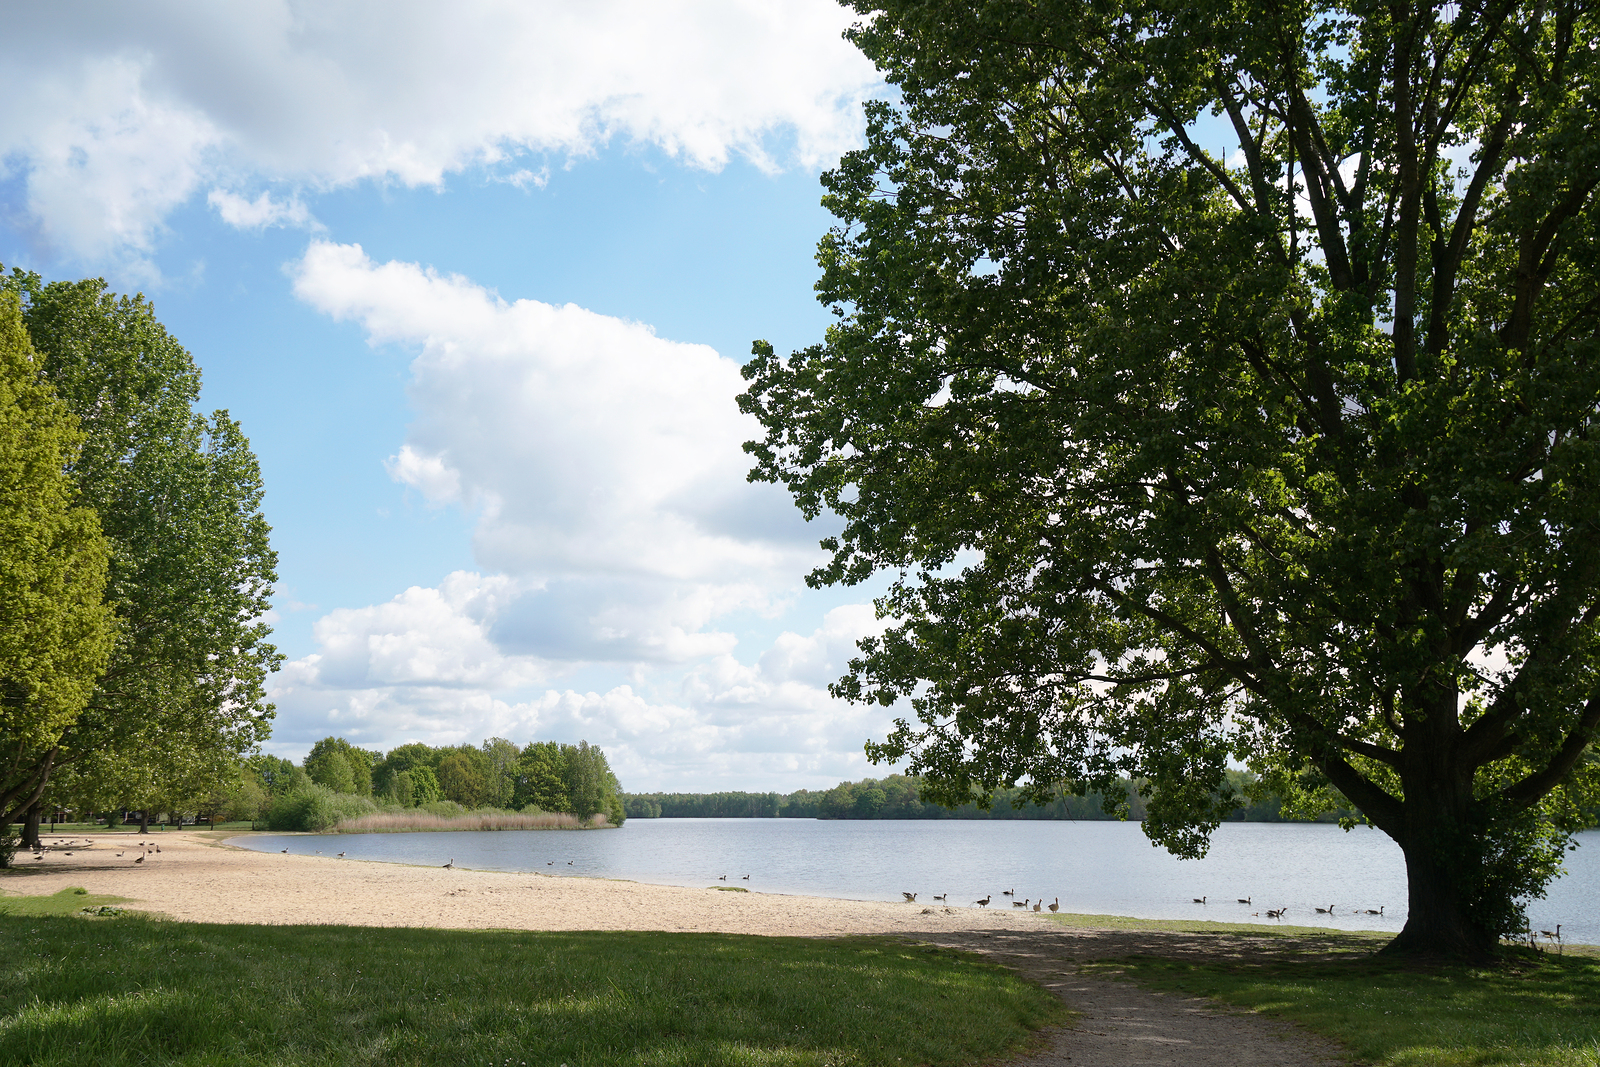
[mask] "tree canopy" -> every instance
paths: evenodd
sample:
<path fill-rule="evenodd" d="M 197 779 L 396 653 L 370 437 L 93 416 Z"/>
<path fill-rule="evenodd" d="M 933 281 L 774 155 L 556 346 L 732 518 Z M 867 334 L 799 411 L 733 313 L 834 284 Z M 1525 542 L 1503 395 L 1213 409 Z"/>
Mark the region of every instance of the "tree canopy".
<path fill-rule="evenodd" d="M 868 142 L 823 179 L 838 225 L 821 241 L 819 295 L 838 315 L 824 343 L 783 358 L 758 342 L 741 405 L 764 425 L 752 478 L 786 483 L 808 517 L 830 508 L 844 523 L 813 585 L 895 576 L 878 610 L 894 624 L 863 648 L 835 693 L 911 710 L 869 754 L 907 763 L 951 804 L 1019 781 L 1109 794 L 1118 774 L 1149 781 L 1146 833 L 1181 854 L 1196 855 L 1232 803 L 1222 786 L 1231 762 L 1244 762 L 1277 791 L 1315 795 L 1329 783 L 1405 850 L 1410 918 L 1391 951 L 1483 955 L 1524 922 L 1519 902 L 1543 891 L 1595 776 L 1585 754 L 1600 722 L 1600 462 L 1594 437 L 1600 394 L 1600 237 L 1596 11 L 1576 0 L 1225 2 L 863 0 L 853 38 L 900 93 L 868 107 Z"/>
<path fill-rule="evenodd" d="M 206 792 L 235 773 L 239 757 L 267 736 L 272 715 L 264 684 L 279 660 L 263 618 L 276 577 L 258 465 L 238 424 L 224 411 L 198 415 L 200 374 L 188 352 L 164 329 L 143 297 L 117 297 L 99 280 L 45 283 L 38 275 L 15 270 L 0 286 L 22 302 L 23 323 L 38 355 L 38 372 L 76 417 L 83 436 L 82 449 L 68 468 L 82 504 L 93 510 L 111 547 L 103 599 L 116 618 L 115 642 L 91 696 L 50 752 L 52 791 L 94 808 L 120 803 L 136 807 Z"/>
<path fill-rule="evenodd" d="M 10 824 L 43 793 L 62 737 L 85 708 L 108 661 L 116 623 L 103 598 L 109 548 L 93 511 L 76 505 L 77 492 L 68 473 L 82 439 L 75 419 L 42 379 L 15 294 L 0 292 L 0 824 Z"/>

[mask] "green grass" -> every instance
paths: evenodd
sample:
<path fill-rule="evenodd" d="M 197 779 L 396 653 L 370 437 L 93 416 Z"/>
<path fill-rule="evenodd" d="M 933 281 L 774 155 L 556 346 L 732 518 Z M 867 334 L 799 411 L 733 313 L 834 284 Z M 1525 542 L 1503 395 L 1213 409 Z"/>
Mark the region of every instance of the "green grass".
<path fill-rule="evenodd" d="M 0 916 L 27 917 L 55 917 L 77 915 L 89 909 L 109 908 L 126 902 L 127 898 L 105 895 L 89 894 L 84 888 L 70 887 L 48 896 L 22 896 L 0 895 Z"/>
<path fill-rule="evenodd" d="M 127 917 L 106 920 L 0 917 L 0 1062 L 8 1064 L 265 1064 L 635 1065 L 952 1065 L 986 1061 L 1029 1042 L 1029 1032 L 1068 1015 L 1055 997 L 976 957 L 884 939 L 823 940 L 703 934 L 491 932 L 364 928 L 201 925 Z"/>
<path fill-rule="evenodd" d="M 1528 952 L 1495 969 L 1408 966 L 1372 957 L 1372 939 L 1318 932 L 1326 936 L 1315 954 L 1289 951 L 1272 958 L 1216 960 L 1137 957 L 1089 965 L 1089 972 L 1122 974 L 1147 987 L 1216 998 L 1228 1004 L 1286 1018 L 1340 1041 L 1364 1063 L 1390 1067 L 1483 1067 L 1512 1064 L 1557 1067 L 1600 1066 L 1600 958 L 1590 954 L 1540 955 Z"/>

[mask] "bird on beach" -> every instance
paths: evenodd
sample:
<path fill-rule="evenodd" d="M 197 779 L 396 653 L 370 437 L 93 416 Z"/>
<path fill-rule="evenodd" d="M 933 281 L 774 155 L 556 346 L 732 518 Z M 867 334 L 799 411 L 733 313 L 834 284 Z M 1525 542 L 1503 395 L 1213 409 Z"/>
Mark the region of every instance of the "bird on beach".
<path fill-rule="evenodd" d="M 337 858 L 343 858 L 346 856 L 346 852 L 343 851 L 337 854 Z"/>
<path fill-rule="evenodd" d="M 901 891 L 903 896 L 907 902 L 916 902 L 917 893 Z"/>
<path fill-rule="evenodd" d="M 987 907 L 991 901 L 992 896 L 987 896 L 984 898 L 973 903 L 981 907 Z"/>
<path fill-rule="evenodd" d="M 1059 908 L 1059 898 L 1057 897 L 1054 903 L 1048 905 L 1049 910 L 1053 913 L 1057 912 Z"/>
<path fill-rule="evenodd" d="M 453 869 L 453 857 L 447 861 L 447 864 L 442 865 L 444 869 Z"/>
<path fill-rule="evenodd" d="M 286 848 L 281 850 L 282 855 L 283 854 L 288 854 L 289 850 Z"/>
<path fill-rule="evenodd" d="M 1042 898 L 1040 902 L 1035 902 L 1032 907 L 1032 910 L 1036 913 L 1040 912 L 1042 904 Z"/>
<path fill-rule="evenodd" d="M 123 857 L 124 853 L 125 852 L 120 852 L 116 854 L 117 858 L 119 858 Z"/>
<path fill-rule="evenodd" d="M 143 853 L 141 856 L 135 859 L 134 862 L 136 864 L 140 864 L 144 862 L 145 856 Z"/>

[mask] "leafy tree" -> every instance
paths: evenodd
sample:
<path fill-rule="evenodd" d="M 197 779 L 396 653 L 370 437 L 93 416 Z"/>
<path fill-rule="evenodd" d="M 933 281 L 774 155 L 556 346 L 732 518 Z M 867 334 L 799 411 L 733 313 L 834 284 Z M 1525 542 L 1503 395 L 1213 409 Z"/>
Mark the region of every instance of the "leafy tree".
<path fill-rule="evenodd" d="M 868 143 L 825 177 L 827 207 L 842 221 L 821 243 L 819 294 L 839 315 L 825 343 L 782 359 L 758 342 L 741 406 L 763 422 L 753 478 L 785 483 L 809 517 L 831 508 L 844 522 L 813 585 L 898 576 L 877 607 L 893 626 L 863 646 L 835 693 L 911 711 L 870 754 L 927 775 L 933 799 L 956 804 L 1019 781 L 1039 800 L 1057 784 L 1112 796 L 1119 774 L 1147 782 L 1149 836 L 1190 857 L 1237 802 L 1223 788 L 1230 760 L 1244 761 L 1285 797 L 1330 785 L 1405 851 L 1410 917 L 1390 952 L 1486 956 L 1552 876 L 1595 780 L 1582 756 L 1600 724 L 1600 461 L 1594 432 L 1600 400 L 1600 155 L 1596 9 L 1577 0 L 1262 3 L 862 0 L 853 39 L 899 89 L 899 100 L 868 105 Z"/>
<path fill-rule="evenodd" d="M 306 775 L 313 781 L 337 793 L 357 793 L 353 772 L 349 762 L 343 752 L 333 746 L 309 753 L 304 762 Z"/>
<path fill-rule="evenodd" d="M 61 750 L 63 737 L 80 717 L 109 658 L 115 622 L 103 599 L 109 551 L 93 510 L 75 506 L 76 490 L 67 473 L 82 439 L 73 416 L 41 378 L 39 360 L 27 337 L 17 296 L 0 291 L 0 753 L 0 837 L 9 833 L 9 825 L 41 798 Z"/>
<path fill-rule="evenodd" d="M 118 622 L 109 661 L 85 707 L 36 764 L 80 797 L 122 796 L 145 808 L 165 797 L 199 795 L 234 775 L 240 756 L 267 736 L 273 709 L 265 700 L 265 680 L 279 660 L 263 622 L 277 562 L 268 542 L 259 468 L 237 423 L 221 410 L 207 418 L 194 413 L 201 377 L 188 353 L 164 329 L 143 297 L 114 297 L 100 280 L 45 284 L 37 275 L 16 271 L 0 287 L 25 299 L 23 314 L 44 377 L 77 418 L 85 439 L 71 470 L 82 503 L 96 512 L 111 549 L 104 599 Z"/>
<path fill-rule="evenodd" d="M 466 752 L 455 752 L 445 757 L 438 766 L 437 779 L 443 797 L 469 808 L 476 808 L 484 805 L 488 784 L 488 760 L 473 749 Z"/>
<path fill-rule="evenodd" d="M 521 754 L 519 747 L 507 739 L 495 737 L 484 741 L 481 750 L 487 761 L 487 777 L 484 803 L 499 808 L 512 806 L 515 787 L 516 770 Z"/>
<path fill-rule="evenodd" d="M 518 762 L 516 782 L 512 804 L 519 809 L 531 805 L 547 812 L 567 812 L 573 810 L 568 792 L 566 757 L 561 746 L 554 742 L 533 742 L 524 748 Z"/>
<path fill-rule="evenodd" d="M 410 743 L 391 750 L 382 760 L 375 763 L 372 772 L 373 791 L 381 796 L 394 793 L 393 780 L 398 774 L 410 771 L 418 767 L 426 767 L 431 772 L 438 762 L 438 754 L 431 747 L 421 743 Z M 414 803 L 410 800 L 402 798 L 401 802 L 407 804 Z"/>
<path fill-rule="evenodd" d="M 315 744 L 304 761 L 307 774 L 315 781 L 336 791 L 364 795 L 371 795 L 373 768 L 378 754 L 355 747 L 343 738 L 328 736 Z M 343 773 L 338 768 L 339 763 L 344 766 Z"/>
<path fill-rule="evenodd" d="M 418 764 L 405 773 L 410 779 L 410 806 L 420 806 L 438 801 L 443 795 L 437 778 L 433 769 L 425 765 Z"/>

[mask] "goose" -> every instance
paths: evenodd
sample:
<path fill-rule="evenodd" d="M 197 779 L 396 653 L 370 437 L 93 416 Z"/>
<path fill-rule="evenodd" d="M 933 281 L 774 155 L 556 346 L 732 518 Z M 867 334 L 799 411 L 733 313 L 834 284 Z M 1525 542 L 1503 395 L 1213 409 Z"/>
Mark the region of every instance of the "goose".
<path fill-rule="evenodd" d="M 143 853 L 141 856 L 135 859 L 133 863 L 138 864 L 144 862 L 145 856 Z"/>
<path fill-rule="evenodd" d="M 567 860 L 567 865 L 574 865 L 574 861 L 573 860 L 569 860 L 568 862 Z"/>
<path fill-rule="evenodd" d="M 1208 898 L 1204 897 L 1198 898 L 1193 898 L 1192 901 L 1193 903 L 1198 904 L 1205 905 Z"/>
<path fill-rule="evenodd" d="M 1003 895 L 1008 896 L 1014 896 L 1014 889 L 1008 889 L 1003 891 Z"/>
<path fill-rule="evenodd" d="M 1545 937 L 1546 939 L 1558 941 L 1561 939 L 1561 924 L 1558 923 L 1554 931 L 1550 931 L 1546 930 L 1540 931 L 1541 936 Z"/>
<path fill-rule="evenodd" d="M 1279 909 L 1273 910 L 1269 909 L 1266 913 L 1266 917 L 1277 919 L 1281 917 L 1286 909 Z"/>
<path fill-rule="evenodd" d="M 750 880 L 751 875 L 747 874 L 743 876 L 742 875 L 742 880 Z"/>
<path fill-rule="evenodd" d="M 1053 914 L 1059 910 L 1059 898 L 1057 897 L 1054 903 L 1048 905 L 1048 908 Z"/>
<path fill-rule="evenodd" d="M 162 850 L 158 843 L 155 847 L 155 852 L 159 854 Z"/>
<path fill-rule="evenodd" d="M 1032 906 L 1032 910 L 1036 913 L 1041 912 L 1042 900 L 1039 902 L 1035 902 Z"/>
<path fill-rule="evenodd" d="M 1319 914 L 1332 914 L 1334 906 L 1330 904 L 1327 908 L 1323 908 L 1319 907 L 1315 908 L 1315 912 Z"/>
<path fill-rule="evenodd" d="M 980 900 L 975 901 L 974 903 L 981 907 L 987 907 L 992 899 L 992 895 L 986 895 L 986 897 Z"/>
<path fill-rule="evenodd" d="M 1011 905 L 1014 907 L 1027 907 L 1028 903 L 1026 900 L 1022 902 L 1017 902 L 1013 900 Z"/>
<path fill-rule="evenodd" d="M 124 854 L 124 852 L 120 852 L 116 854 L 117 859 L 118 858 L 122 858 Z"/>
<path fill-rule="evenodd" d="M 1380 906 L 1380 908 L 1375 910 L 1373 909 L 1366 909 L 1365 914 L 1372 915 L 1382 916 L 1385 906 Z"/>
<path fill-rule="evenodd" d="M 725 874 L 721 876 L 720 876 L 719 880 L 724 881 L 728 880 L 727 879 L 727 875 Z"/>
<path fill-rule="evenodd" d="M 441 866 L 445 869 L 453 869 L 453 857 L 447 861 L 448 862 Z"/>
<path fill-rule="evenodd" d="M 905 898 L 906 902 L 916 902 L 917 893 L 911 892 L 906 892 L 902 891 L 902 896 Z"/>
<path fill-rule="evenodd" d="M 281 850 L 282 855 L 283 854 L 288 854 L 289 850 L 286 848 Z"/>
<path fill-rule="evenodd" d="M 343 858 L 346 856 L 346 852 L 342 851 L 338 853 L 336 858 Z"/>
<path fill-rule="evenodd" d="M 1252 904 L 1252 898 L 1236 898 L 1238 903 L 1248 905 Z"/>
<path fill-rule="evenodd" d="M 949 894 L 944 894 L 942 895 L 936 895 L 932 898 L 937 901 L 946 902 Z"/>

